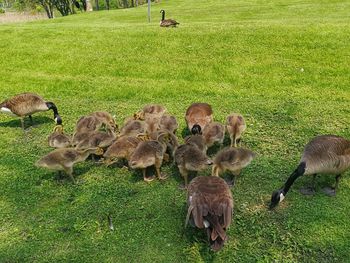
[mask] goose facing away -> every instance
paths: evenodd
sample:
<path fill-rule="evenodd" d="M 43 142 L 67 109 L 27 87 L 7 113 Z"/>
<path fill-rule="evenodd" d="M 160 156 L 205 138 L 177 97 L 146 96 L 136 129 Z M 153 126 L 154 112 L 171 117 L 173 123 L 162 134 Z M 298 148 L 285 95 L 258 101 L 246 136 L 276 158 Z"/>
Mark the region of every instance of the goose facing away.
<path fill-rule="evenodd" d="M 104 154 L 103 157 L 105 158 L 104 163 L 108 166 L 116 162 L 120 159 L 124 159 L 129 160 L 129 159 L 131 155 L 135 150 L 139 143 L 143 141 L 140 137 L 134 136 L 121 136 L 110 146 Z"/>
<path fill-rule="evenodd" d="M 181 24 L 176 21 L 177 20 L 169 19 L 165 19 L 165 10 L 161 10 L 160 13 L 162 14 L 162 18 L 160 22 L 160 26 L 163 27 L 175 27 L 179 24 Z"/>
<path fill-rule="evenodd" d="M 249 165 L 254 158 L 255 158 L 256 154 L 249 150 L 248 149 L 240 148 L 227 147 L 218 152 L 215 157 L 213 161 L 212 176 L 219 176 L 219 174 L 227 170 L 228 170 L 235 176 L 231 182 L 234 185 L 235 177 L 239 175 L 242 169 Z"/>
<path fill-rule="evenodd" d="M 145 120 L 149 118 L 156 118 L 160 119 L 162 116 L 167 110 L 165 106 L 158 104 L 148 104 L 143 107 L 143 109 L 135 113 L 134 114 L 134 119 L 137 120 Z"/>
<path fill-rule="evenodd" d="M 336 182 L 334 188 L 328 187 L 324 188 L 325 193 L 330 196 L 334 196 L 336 193 L 341 175 L 348 169 L 350 168 L 350 141 L 342 137 L 333 135 L 323 135 L 313 138 L 305 147 L 301 159 L 297 168 L 290 176 L 282 187 L 272 193 L 270 208 L 271 209 L 278 205 L 285 197 L 292 185 L 298 177 L 305 175 L 313 175 L 312 186 L 307 188 L 301 189 L 301 193 L 310 195 L 315 192 L 314 186 L 315 180 L 317 174 L 332 174 L 336 175 Z"/>
<path fill-rule="evenodd" d="M 134 169 L 138 168 L 142 169 L 144 181 L 149 182 L 155 178 L 153 177 L 150 178 L 146 176 L 146 168 L 154 165 L 156 170 L 156 174 L 159 179 L 163 180 L 167 178 L 167 176 L 161 174 L 160 170 L 166 150 L 167 146 L 166 144 L 168 139 L 168 133 L 162 133 L 158 135 L 157 140 L 152 140 L 139 143 L 138 145 L 132 154 L 129 161 L 129 166 Z"/>
<path fill-rule="evenodd" d="M 20 117 L 21 119 L 21 124 L 24 131 L 24 117 L 28 115 L 32 124 L 32 114 L 39 112 L 45 111 L 52 110 L 54 114 L 54 119 L 57 125 L 62 125 L 62 120 L 58 112 L 56 105 L 52 102 L 48 102 L 38 95 L 34 93 L 22 93 L 15 96 L 0 103 L 0 110 L 1 112 Z"/>
<path fill-rule="evenodd" d="M 194 103 L 190 105 L 186 111 L 185 119 L 189 129 L 190 130 L 192 134 L 202 134 L 202 132 L 205 126 L 213 121 L 213 113 L 212 109 L 210 105 L 206 103 Z"/>
<path fill-rule="evenodd" d="M 185 183 L 185 189 L 188 185 L 188 177 L 189 171 L 194 171 L 196 172 L 204 170 L 213 163 L 203 151 L 198 148 L 196 144 L 192 143 L 188 143 L 181 145 L 176 149 L 175 154 L 175 162 L 178 168 L 180 173 L 184 179 Z"/>
<path fill-rule="evenodd" d="M 207 176 L 199 176 L 192 180 L 188 187 L 187 198 L 188 210 L 186 220 L 186 226 L 189 221 L 191 225 L 202 229 L 205 228 L 212 250 L 217 251 L 221 249 L 227 239 L 226 231 L 231 224 L 233 211 L 233 200 L 231 192 L 226 182 L 221 177 Z"/>
<path fill-rule="evenodd" d="M 224 140 L 225 134 L 225 126 L 218 122 L 213 122 L 209 123 L 204 127 L 202 135 L 203 135 L 205 142 L 207 147 L 211 147 L 215 143 L 217 142 L 218 143 L 222 146 Z"/>
<path fill-rule="evenodd" d="M 230 136 L 231 143 L 231 147 L 237 147 L 237 143 L 239 143 L 241 138 L 242 133 L 246 130 L 246 126 L 245 121 L 242 115 L 235 113 L 228 115 L 227 120 L 226 127 L 228 132 Z"/>

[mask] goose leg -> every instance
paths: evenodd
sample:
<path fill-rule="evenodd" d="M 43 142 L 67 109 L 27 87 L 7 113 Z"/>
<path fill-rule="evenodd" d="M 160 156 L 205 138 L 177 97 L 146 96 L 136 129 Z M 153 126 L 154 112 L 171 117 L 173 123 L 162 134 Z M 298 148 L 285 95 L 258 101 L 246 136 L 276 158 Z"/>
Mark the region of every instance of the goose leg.
<path fill-rule="evenodd" d="M 182 184 L 178 187 L 182 190 L 186 190 L 188 185 L 188 171 L 184 168 L 181 166 L 177 167 L 179 168 L 180 173 L 184 179 L 184 185 Z"/>
<path fill-rule="evenodd" d="M 33 127 L 33 120 L 31 115 L 29 115 L 30 122 Z"/>
<path fill-rule="evenodd" d="M 148 177 L 147 178 L 146 172 L 146 168 L 144 168 L 142 169 L 143 177 L 144 181 L 146 182 L 150 182 L 154 180 L 154 176 Z"/>
<path fill-rule="evenodd" d="M 76 182 L 73 176 L 73 167 L 65 167 L 64 170 L 69 176 L 71 179 L 74 185 Z"/>
<path fill-rule="evenodd" d="M 23 130 L 24 131 L 25 131 L 24 118 L 25 117 L 21 117 L 20 122 L 21 120 L 21 126 Z"/>
<path fill-rule="evenodd" d="M 317 174 L 314 174 L 312 180 L 311 186 L 301 188 L 300 191 L 301 194 L 306 195 L 314 195 L 315 193 L 315 185 Z"/>
<path fill-rule="evenodd" d="M 230 135 L 230 138 L 231 142 L 230 147 L 234 147 L 234 139 L 233 135 Z"/>
<path fill-rule="evenodd" d="M 163 180 L 167 178 L 167 176 L 163 174 L 161 174 L 160 169 L 162 162 L 162 160 L 157 158 L 155 162 L 155 165 L 157 176 L 160 180 Z"/>
<path fill-rule="evenodd" d="M 340 174 L 336 176 L 336 181 L 334 189 L 333 187 L 327 187 L 323 188 L 323 191 L 326 195 L 331 196 L 335 196 L 336 194 L 336 192 L 338 188 L 339 183 L 341 176 Z"/>

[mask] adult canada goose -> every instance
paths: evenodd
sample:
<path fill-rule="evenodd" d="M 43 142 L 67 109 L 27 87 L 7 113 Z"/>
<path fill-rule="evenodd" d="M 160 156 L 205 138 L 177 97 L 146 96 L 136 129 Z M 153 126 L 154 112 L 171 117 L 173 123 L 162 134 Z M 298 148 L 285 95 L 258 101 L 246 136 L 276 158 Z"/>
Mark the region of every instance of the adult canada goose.
<path fill-rule="evenodd" d="M 208 123 L 204 128 L 202 134 L 207 147 L 211 147 L 216 142 L 217 142 L 222 145 L 224 140 L 225 134 L 225 127 L 221 123 L 215 122 L 210 122 L 212 123 Z"/>
<path fill-rule="evenodd" d="M 176 20 L 170 19 L 165 19 L 165 10 L 161 10 L 160 13 L 162 14 L 162 18 L 160 22 L 160 26 L 163 27 L 175 27 L 179 24 Z"/>
<path fill-rule="evenodd" d="M 219 174 L 228 170 L 234 175 L 233 179 L 230 183 L 234 184 L 235 177 L 239 175 L 242 169 L 249 165 L 256 155 L 251 151 L 247 149 L 239 148 L 227 147 L 218 152 L 214 158 L 213 163 L 212 172 L 212 176 L 219 176 Z"/>
<path fill-rule="evenodd" d="M 227 118 L 227 123 L 226 127 L 228 132 L 230 136 L 231 142 L 231 147 L 237 147 L 237 144 L 238 142 L 239 144 L 242 133 L 246 130 L 246 126 L 245 121 L 242 115 L 236 113 L 230 114 Z"/>
<path fill-rule="evenodd" d="M 194 178 L 188 186 L 187 197 L 188 210 L 186 218 L 186 226 L 189 220 L 191 225 L 203 229 L 205 227 L 212 250 L 217 251 L 221 249 L 227 239 L 226 231 L 231 224 L 233 211 L 233 200 L 231 192 L 226 182 L 221 177 L 205 176 L 200 176 L 195 178 Z"/>
<path fill-rule="evenodd" d="M 162 175 L 160 171 L 160 167 L 161 167 L 166 149 L 167 148 L 166 143 L 168 139 L 168 133 L 162 133 L 158 135 L 157 140 L 153 140 L 142 142 L 139 144 L 131 156 L 129 162 L 129 166 L 134 169 L 142 169 L 144 181 L 151 182 L 154 178 L 153 176 L 150 178 L 146 176 L 146 168 L 154 165 L 156 170 L 156 174 L 159 179 L 163 180 L 167 178 L 167 176 Z"/>
<path fill-rule="evenodd" d="M 273 192 L 271 198 L 270 209 L 278 205 L 285 197 L 295 180 L 299 177 L 305 175 L 313 175 L 313 182 L 311 187 L 301 190 L 302 193 L 307 194 L 314 194 L 314 187 L 315 179 L 317 174 L 332 174 L 336 175 L 336 182 L 334 188 L 327 187 L 323 190 L 327 195 L 334 196 L 336 193 L 341 175 L 343 173 L 350 168 L 350 141 L 342 137 L 333 135 L 322 135 L 314 138 L 306 145 L 299 164 L 295 171 L 290 176 L 285 183 L 283 187 Z"/>
<path fill-rule="evenodd" d="M 48 139 L 48 143 L 50 147 L 59 148 L 65 148 L 70 146 L 71 144 L 71 139 L 69 135 L 64 134 L 62 125 L 56 125 L 52 134 L 49 135 Z"/>
<path fill-rule="evenodd" d="M 53 110 L 54 114 L 54 119 L 57 125 L 62 125 L 62 120 L 58 112 L 56 105 L 52 102 L 48 102 L 38 95 L 34 93 L 23 93 L 15 96 L 0 103 L 0 110 L 1 112 L 20 117 L 21 119 L 21 124 L 24 131 L 24 117 L 28 115 L 32 124 L 32 117 L 31 115 L 35 113 L 44 111 Z"/>
<path fill-rule="evenodd" d="M 202 134 L 202 131 L 205 126 L 213 121 L 213 113 L 212 109 L 210 105 L 206 103 L 192 103 L 188 108 L 186 112 L 185 119 L 189 129 L 190 130 L 192 134 Z"/>
<path fill-rule="evenodd" d="M 79 150 L 72 148 L 61 148 L 53 151 L 44 156 L 34 164 L 38 167 L 41 167 L 57 171 L 65 171 L 70 177 L 73 182 L 75 182 L 73 175 L 73 168 L 74 164 L 80 162 L 85 161 L 90 154 L 103 155 L 103 150 L 99 148 L 92 148 L 83 150 Z"/>
<path fill-rule="evenodd" d="M 176 149 L 175 154 L 175 162 L 185 182 L 185 189 L 188 185 L 188 175 L 189 171 L 195 171 L 197 172 L 205 169 L 213 163 L 204 152 L 199 149 L 196 144 L 192 143 L 188 143 L 190 144 L 185 144 L 181 145 Z"/>

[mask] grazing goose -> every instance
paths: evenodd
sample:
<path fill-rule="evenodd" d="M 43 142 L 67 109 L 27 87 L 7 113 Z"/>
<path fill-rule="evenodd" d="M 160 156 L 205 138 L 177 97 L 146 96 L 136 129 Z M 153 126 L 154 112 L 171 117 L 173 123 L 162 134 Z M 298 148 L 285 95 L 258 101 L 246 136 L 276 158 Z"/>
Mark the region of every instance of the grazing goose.
<path fill-rule="evenodd" d="M 157 117 L 159 120 L 162 116 L 167 110 L 163 105 L 157 104 L 147 104 L 149 105 L 145 105 L 142 110 L 134 114 L 134 119 L 137 120 L 145 120 L 150 117 Z"/>
<path fill-rule="evenodd" d="M 113 130 L 111 131 L 116 132 L 118 131 L 118 127 L 113 116 L 109 113 L 104 111 L 98 111 L 90 114 L 89 116 L 92 116 L 99 120 L 102 124 L 106 125 L 108 129 Z"/>
<path fill-rule="evenodd" d="M 205 176 L 199 176 L 192 180 L 188 187 L 187 198 L 188 210 L 186 220 L 186 226 L 189 220 L 191 225 L 202 229 L 205 227 L 212 250 L 217 251 L 221 249 L 227 239 L 226 231 L 231 224 L 233 211 L 233 200 L 231 192 L 226 182 L 221 177 Z"/>
<path fill-rule="evenodd" d="M 145 119 L 145 122 L 146 134 L 150 136 L 151 138 L 156 140 L 156 137 L 153 136 L 157 136 L 157 133 L 160 129 L 160 122 L 159 124 L 160 119 L 157 117 L 149 117 Z"/>
<path fill-rule="evenodd" d="M 107 130 L 107 132 L 101 131 L 94 131 L 88 134 L 88 136 L 77 144 L 76 147 L 77 149 L 81 149 L 94 148 L 98 147 L 103 149 L 108 147 L 115 141 L 116 137 L 116 135 L 111 130 Z"/>
<path fill-rule="evenodd" d="M 58 112 L 56 105 L 52 102 L 46 102 L 43 98 L 36 94 L 32 93 L 22 93 L 4 101 L 0 105 L 0 110 L 1 112 L 20 117 L 21 119 L 21 124 L 24 131 L 24 117 L 28 115 L 32 124 L 32 117 L 31 115 L 35 113 L 44 111 L 53 110 L 54 114 L 54 119 L 57 125 L 62 125 L 62 120 Z"/>
<path fill-rule="evenodd" d="M 73 168 L 74 164 L 80 162 L 85 161 L 90 154 L 103 155 L 103 150 L 99 148 L 92 148 L 83 150 L 79 150 L 72 148 L 61 148 L 53 151 L 44 156 L 39 160 L 35 164 L 36 166 L 58 171 L 65 171 L 69 175 L 73 182 L 75 182 L 73 175 Z"/>
<path fill-rule="evenodd" d="M 185 119 L 189 129 L 190 130 L 192 134 L 202 134 L 202 131 L 205 126 L 213 121 L 213 113 L 212 109 L 210 105 L 206 103 L 194 103 L 189 106 L 189 107 L 186 112 Z"/>
<path fill-rule="evenodd" d="M 162 14 L 162 18 L 160 22 L 160 26 L 163 27 L 176 27 L 179 23 L 176 21 L 172 19 L 165 19 L 165 10 L 161 10 L 160 13 Z"/>
<path fill-rule="evenodd" d="M 175 154 L 175 162 L 185 182 L 185 189 L 188 185 L 188 175 L 189 171 L 200 171 L 204 170 L 213 163 L 204 152 L 199 149 L 196 144 L 190 143 L 181 145 L 176 149 Z"/>
<path fill-rule="evenodd" d="M 158 135 L 157 140 L 153 140 L 142 142 L 137 146 L 135 150 L 132 154 L 129 161 L 129 166 L 134 169 L 142 169 L 144 181 L 149 182 L 153 180 L 154 176 L 150 177 L 150 178 L 146 176 L 146 168 L 154 165 L 156 170 L 156 174 L 159 179 L 163 180 L 167 178 L 167 176 L 161 174 L 160 170 L 166 150 L 167 146 L 166 145 L 168 138 L 168 133 L 162 133 Z"/>
<path fill-rule="evenodd" d="M 239 144 L 242 133 L 246 130 L 246 126 L 245 121 L 242 115 L 234 113 L 232 114 L 230 114 L 227 118 L 227 123 L 226 127 L 228 132 L 230 136 L 231 142 L 231 147 L 237 147 L 237 144 L 238 142 Z"/>
<path fill-rule="evenodd" d="M 121 159 L 124 160 L 129 160 L 131 155 L 135 150 L 137 148 L 138 144 L 145 140 L 139 136 L 121 136 L 110 146 L 104 154 L 103 157 L 105 158 L 104 163 L 108 166 L 116 162 Z"/>
<path fill-rule="evenodd" d="M 172 133 L 167 130 L 158 130 L 148 135 L 147 133 L 146 137 L 150 138 L 152 140 L 156 140 L 156 139 L 160 134 L 164 133 L 168 134 L 168 139 L 166 143 L 167 147 L 167 148 L 166 152 L 169 153 L 172 158 L 174 158 L 174 156 L 175 152 L 179 145 L 178 140 L 178 139 L 175 134 Z M 166 155 L 164 159 L 166 161 L 168 161 L 169 157 L 169 156 Z"/>
<path fill-rule="evenodd" d="M 322 135 L 314 138 L 306 145 L 299 164 L 295 171 L 290 176 L 285 183 L 283 187 L 273 192 L 271 198 L 270 209 L 275 207 L 283 200 L 294 182 L 299 177 L 305 175 L 313 175 L 313 180 L 312 187 L 300 190 L 304 194 L 314 194 L 314 187 L 315 179 L 317 174 L 332 174 L 336 175 L 336 182 L 334 188 L 326 187 L 324 190 L 327 195 L 334 196 L 336 193 L 341 175 L 343 173 L 350 168 L 350 141 L 342 137 L 333 135 Z"/>
<path fill-rule="evenodd" d="M 224 140 L 225 134 L 225 126 L 217 122 L 210 122 L 212 123 L 208 123 L 204 128 L 202 134 L 207 147 L 211 147 L 215 143 L 217 142 L 222 145 Z"/>
<path fill-rule="evenodd" d="M 64 134 L 62 125 L 56 125 L 52 134 L 49 135 L 48 139 L 48 143 L 50 147 L 59 148 L 65 148 L 70 146 L 71 144 L 71 139 L 68 135 Z"/>
<path fill-rule="evenodd" d="M 120 132 L 120 137 L 123 136 L 137 136 L 138 134 L 145 133 L 146 131 L 146 123 L 143 121 L 139 120 L 135 120 L 131 119 L 130 121 L 129 119 L 121 129 Z"/>
<path fill-rule="evenodd" d="M 186 137 L 185 138 L 184 140 L 186 144 L 194 144 L 204 153 L 208 152 L 207 151 L 207 147 L 205 143 L 204 137 L 203 136 L 199 134 L 194 134 L 196 135 L 190 135 Z"/>
<path fill-rule="evenodd" d="M 99 112 L 94 112 L 86 116 L 83 116 L 77 121 L 74 134 L 73 135 L 72 144 L 75 146 L 88 137 L 91 132 L 96 131 L 102 128 L 106 128 L 107 129 L 115 132 L 118 131 L 118 127 L 115 122 L 114 118 L 108 112 L 98 111 Z"/>
<path fill-rule="evenodd" d="M 251 151 L 247 149 L 227 147 L 218 152 L 215 157 L 213 161 L 212 176 L 219 176 L 219 174 L 227 170 L 231 171 L 234 176 L 232 181 L 228 183 L 234 185 L 235 177 L 239 175 L 242 169 L 249 165 L 256 155 Z"/>
<path fill-rule="evenodd" d="M 164 114 L 161 118 L 159 123 L 161 131 L 162 130 L 166 130 L 170 132 L 171 133 L 175 134 L 178 128 L 178 124 L 175 116 L 167 114 Z"/>

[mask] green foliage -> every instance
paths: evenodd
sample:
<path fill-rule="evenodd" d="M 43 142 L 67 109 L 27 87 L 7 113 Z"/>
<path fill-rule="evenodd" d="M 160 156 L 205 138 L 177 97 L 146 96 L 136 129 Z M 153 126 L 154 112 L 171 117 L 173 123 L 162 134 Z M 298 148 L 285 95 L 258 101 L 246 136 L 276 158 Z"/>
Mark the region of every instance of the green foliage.
<path fill-rule="evenodd" d="M 230 112 L 240 112 L 245 116 L 248 127 L 243 139 L 243 146 L 252 149 L 259 156 L 243 172 L 232 191 L 235 203 L 233 223 L 228 231 L 229 240 L 219 253 L 210 252 L 204 231 L 184 226 L 186 211 L 186 193 L 178 189 L 181 178 L 176 168 L 170 162 L 161 168 L 170 178 L 162 182 L 156 180 L 149 184 L 144 183 L 140 172 L 118 167 L 104 167 L 89 160 L 75 167 L 76 186 L 68 178 L 57 179 L 55 173 L 34 167 L 34 162 L 51 150 L 47 145 L 47 137 L 53 130 L 52 111 L 33 115 L 35 126 L 23 135 L 19 120 L 0 114 L 0 262 L 304 262 L 348 262 L 350 237 L 349 232 L 350 186 L 349 171 L 345 174 L 336 197 L 330 198 L 321 193 L 321 188 L 335 182 L 332 176 L 318 176 L 316 197 L 305 197 L 300 195 L 297 189 L 310 182 L 311 178 L 299 178 L 286 198 L 275 211 L 268 211 L 267 207 L 272 191 L 281 186 L 298 163 L 303 146 L 312 137 L 319 134 L 337 134 L 349 138 L 350 69 L 349 65 L 350 3 L 343 1 L 304 1 L 182 0 L 170 1 L 166 0 L 152 5 L 152 22 L 147 24 L 147 6 L 128 9 L 87 13 L 44 21 L 0 26 L 0 54 L 6 54 L 6 59 L 0 59 L 0 80 L 1 100 L 24 91 L 36 92 L 57 105 L 67 132 L 72 134 L 75 123 L 80 116 L 96 110 L 106 110 L 116 115 L 118 126 L 122 125 L 124 119 L 148 103 L 162 103 L 178 118 L 180 125 L 177 135 L 181 138 L 185 131 L 184 113 L 189 104 L 196 101 L 209 102 L 213 107 L 215 120 L 223 122 Z M 160 9 L 166 9 L 167 17 L 179 20 L 180 26 L 175 29 L 159 28 Z M 115 230 L 109 231 L 108 216 L 112 218 Z M 209 170 L 199 174 L 209 175 Z"/>
<path fill-rule="evenodd" d="M 1 8 L 0 9 L 0 14 L 4 14 L 5 13 L 5 9 Z"/>

